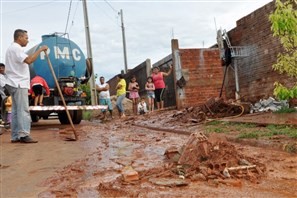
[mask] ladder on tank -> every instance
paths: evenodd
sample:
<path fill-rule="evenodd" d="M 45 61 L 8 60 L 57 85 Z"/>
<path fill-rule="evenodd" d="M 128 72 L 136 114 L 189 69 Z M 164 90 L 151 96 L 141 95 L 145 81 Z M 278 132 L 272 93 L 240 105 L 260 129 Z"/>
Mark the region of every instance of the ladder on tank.
<path fill-rule="evenodd" d="M 227 33 L 225 29 L 222 31 L 221 29 L 217 31 L 217 43 L 220 50 L 220 58 L 225 61 L 229 58 L 231 59 L 230 64 L 228 62 L 225 66 L 224 77 L 220 94 L 220 98 L 222 96 L 222 92 L 228 68 L 229 64 L 230 65 L 232 69 L 234 70 L 235 78 L 235 87 L 236 85 L 235 98 L 236 100 L 240 100 L 239 88 L 238 71 L 237 59 L 240 58 L 248 57 L 249 55 L 249 48 L 244 46 L 232 46 L 229 38 Z M 230 53 L 229 54 L 230 57 L 227 57 L 226 52 L 227 49 Z"/>

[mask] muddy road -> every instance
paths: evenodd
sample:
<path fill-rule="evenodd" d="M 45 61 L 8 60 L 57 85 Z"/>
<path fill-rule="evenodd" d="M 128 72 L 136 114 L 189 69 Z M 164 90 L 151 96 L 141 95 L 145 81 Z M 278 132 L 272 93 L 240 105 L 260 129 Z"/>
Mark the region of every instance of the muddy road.
<path fill-rule="evenodd" d="M 185 166 L 179 166 L 173 158 L 169 159 L 164 153 L 173 148 L 177 150 L 187 143 L 192 132 L 204 132 L 204 124 L 185 124 L 168 120 L 174 113 L 170 111 L 135 117 L 129 116 L 124 120 L 115 119 L 111 121 L 102 122 L 98 120 L 84 121 L 76 127 L 79 138 L 77 142 L 65 141 L 65 137 L 73 137 L 70 126 L 61 126 L 57 120 L 42 120 L 38 123 L 34 123 L 32 127 L 32 136 L 40 141 L 36 144 L 13 144 L 9 142 L 10 135 L 7 131 L 1 136 L 1 197 L 129 197 L 262 197 L 297 197 L 297 155 L 288 153 L 272 147 L 256 147 L 245 144 L 229 142 L 220 136 L 220 147 L 208 147 L 221 152 L 221 155 L 208 155 L 214 157 L 208 161 L 204 161 L 206 166 L 205 175 L 201 166 L 191 170 Z M 239 158 L 247 159 L 251 164 L 256 164 L 261 168 L 258 173 L 248 170 L 242 170 L 228 178 L 223 177 L 221 172 L 217 172 L 209 165 L 230 164 Z"/>

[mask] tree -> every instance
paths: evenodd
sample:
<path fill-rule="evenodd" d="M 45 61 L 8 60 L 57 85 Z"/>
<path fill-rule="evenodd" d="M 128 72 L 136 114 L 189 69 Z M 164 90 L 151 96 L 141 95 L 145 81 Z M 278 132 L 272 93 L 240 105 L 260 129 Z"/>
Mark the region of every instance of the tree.
<path fill-rule="evenodd" d="M 276 0 L 275 3 L 276 8 L 274 12 L 270 14 L 269 19 L 272 24 L 271 28 L 273 32 L 273 36 L 278 37 L 283 47 L 283 52 L 279 53 L 277 58 L 277 62 L 272 66 L 274 70 L 278 70 L 281 74 L 286 73 L 290 77 L 297 78 L 297 9 L 296 11 L 297 5 L 297 0 Z M 297 97 L 297 93 L 295 96 L 295 91 L 297 84 L 293 88 L 288 88 L 284 87 L 281 83 L 277 82 L 276 81 L 275 86 L 274 94 L 278 95 L 279 92 L 284 93 L 285 88 L 289 93 L 287 99 Z"/>

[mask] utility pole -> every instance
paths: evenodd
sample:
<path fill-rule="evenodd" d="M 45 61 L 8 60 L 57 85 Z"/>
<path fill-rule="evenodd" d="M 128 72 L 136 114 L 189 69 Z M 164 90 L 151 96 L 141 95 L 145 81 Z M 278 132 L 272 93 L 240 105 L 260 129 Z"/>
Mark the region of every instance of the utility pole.
<path fill-rule="evenodd" d="M 91 98 L 91 104 L 93 105 L 97 105 L 97 96 L 95 86 L 95 81 L 93 65 L 92 54 L 91 42 L 90 35 L 89 22 L 88 18 L 87 5 L 86 0 L 81 1 L 83 2 L 84 21 L 85 25 L 86 43 L 87 47 L 87 55 L 90 61 L 92 70 L 90 82 Z"/>
<path fill-rule="evenodd" d="M 122 33 L 123 45 L 124 59 L 125 69 L 125 73 L 129 72 L 128 71 L 127 57 L 126 48 L 125 33 L 124 23 L 123 18 L 123 13 L 122 8 L 119 13 L 120 16 L 121 14 L 121 23 Z"/>

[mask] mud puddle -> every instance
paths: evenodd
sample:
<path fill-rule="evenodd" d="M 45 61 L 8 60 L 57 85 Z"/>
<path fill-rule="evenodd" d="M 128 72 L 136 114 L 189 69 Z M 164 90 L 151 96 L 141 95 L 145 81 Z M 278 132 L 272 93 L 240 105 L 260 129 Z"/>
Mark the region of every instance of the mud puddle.
<path fill-rule="evenodd" d="M 296 190 L 297 174 L 296 170 L 297 164 L 296 155 L 292 155 L 283 152 L 248 146 L 228 143 L 219 145 L 219 148 L 228 148 L 225 157 L 216 156 L 217 160 L 212 160 L 205 164 L 206 170 L 214 173 L 208 178 L 202 179 L 198 176 L 200 168 L 192 170 L 195 174 L 185 174 L 183 166 L 183 170 L 164 154 L 170 148 L 181 148 L 188 142 L 189 136 L 147 129 L 133 126 L 133 123 L 141 123 L 145 125 L 150 125 L 185 130 L 185 126 L 174 125 L 168 121 L 173 112 L 165 112 L 161 115 L 157 114 L 146 117 L 131 117 L 124 121 L 117 120 L 99 124 L 94 122 L 81 128 L 79 143 L 88 151 L 87 155 L 59 171 L 54 176 L 47 179 L 43 186 L 49 188 L 38 196 L 41 197 L 158 197 L 187 197 L 191 196 L 220 197 L 250 196 L 255 197 L 291 197 L 297 196 Z M 219 173 L 215 173 L 215 167 L 221 168 L 222 164 L 234 160 L 238 163 L 238 159 L 232 158 L 236 152 L 250 163 L 265 167 L 259 177 L 256 172 L 243 170 L 235 175 L 231 173 L 231 178 L 227 179 Z M 229 164 L 233 167 L 237 164 Z"/>
<path fill-rule="evenodd" d="M 119 194 L 123 195 L 131 195 L 130 192 L 127 194 L 126 190 L 122 186 L 122 175 L 121 171 L 126 167 L 133 167 L 138 173 L 141 178 L 152 173 L 157 173 L 164 170 L 164 164 L 163 162 L 165 158 L 164 154 L 166 147 L 163 146 L 172 143 L 175 145 L 181 145 L 183 142 L 178 135 L 168 135 L 161 132 L 157 133 L 152 133 L 148 130 L 134 127 L 128 127 L 123 124 L 110 125 L 106 125 L 81 127 L 80 140 L 84 148 L 91 151 L 84 159 L 78 161 L 66 167 L 44 183 L 45 186 L 49 186 L 50 190 L 40 194 L 39 197 L 65 197 L 69 196 L 88 197 L 113 196 Z M 110 194 L 110 188 L 113 194 Z"/>

